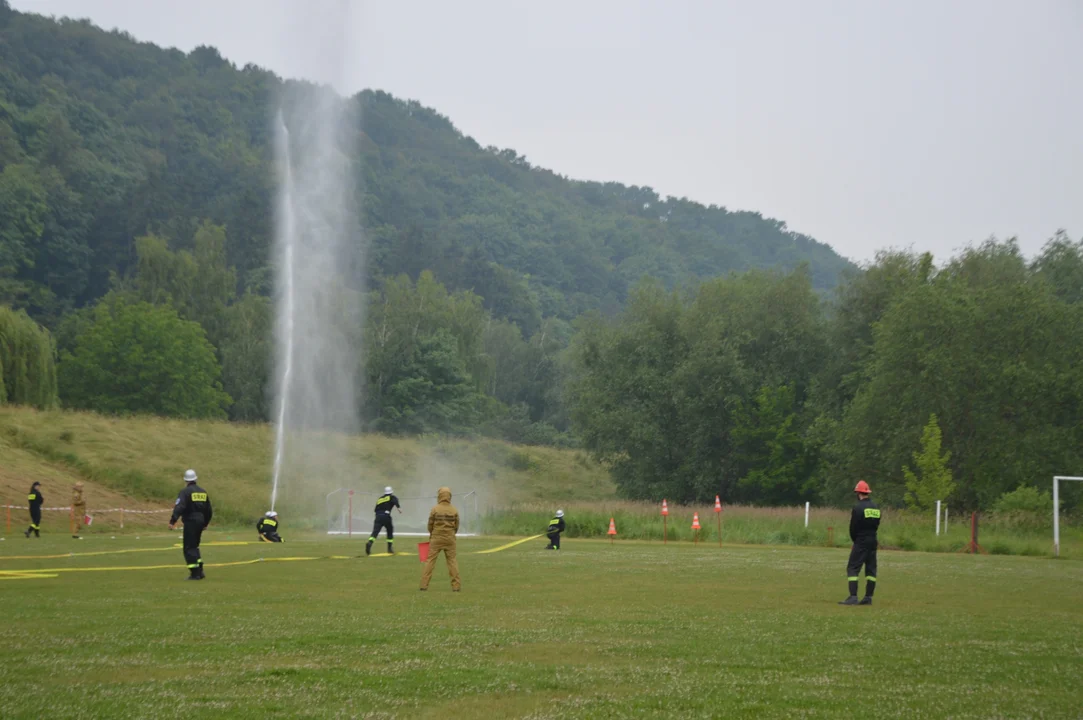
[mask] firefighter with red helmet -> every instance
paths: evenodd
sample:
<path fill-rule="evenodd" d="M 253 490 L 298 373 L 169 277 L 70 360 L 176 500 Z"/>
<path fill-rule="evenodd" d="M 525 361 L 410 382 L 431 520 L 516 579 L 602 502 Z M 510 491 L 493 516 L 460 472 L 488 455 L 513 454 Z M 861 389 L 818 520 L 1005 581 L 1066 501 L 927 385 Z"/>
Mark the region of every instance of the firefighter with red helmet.
<path fill-rule="evenodd" d="M 881 510 L 870 500 L 871 490 L 866 481 L 862 480 L 856 484 L 854 491 L 859 498 L 852 511 L 849 530 L 853 544 L 847 567 L 849 594 L 846 600 L 839 602 L 843 605 L 871 605 L 877 581 L 877 550 L 878 546 L 877 533 L 881 518 Z M 865 569 L 866 585 L 865 596 L 859 601 L 857 596 L 859 577 L 863 565 Z"/>

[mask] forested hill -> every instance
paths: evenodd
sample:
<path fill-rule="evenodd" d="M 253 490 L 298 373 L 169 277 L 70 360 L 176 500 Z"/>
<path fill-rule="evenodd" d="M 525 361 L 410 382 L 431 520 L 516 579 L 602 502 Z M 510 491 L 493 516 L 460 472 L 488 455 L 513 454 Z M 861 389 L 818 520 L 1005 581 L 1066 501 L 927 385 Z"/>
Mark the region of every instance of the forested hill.
<path fill-rule="evenodd" d="M 266 294 L 274 201 L 269 118 L 282 80 L 257 66 L 237 67 L 206 46 L 187 53 L 139 42 L 124 33 L 103 31 L 87 22 L 18 13 L 0 2 L 0 302 L 22 307 L 49 326 L 71 309 L 92 303 L 112 287 L 111 276 L 125 277 L 136 258 L 135 239 L 150 232 L 167 240 L 172 250 L 191 248 L 196 230 L 204 219 L 226 228 L 226 259 L 237 271 L 237 290 Z M 482 146 L 435 111 L 373 90 L 357 96 L 361 105 L 359 201 L 370 245 L 369 286 L 378 287 L 382 278 L 429 269 L 450 289 L 473 289 L 495 315 L 515 321 L 528 337 L 546 316 L 570 319 L 591 308 L 612 312 L 622 307 L 631 285 L 647 274 L 669 285 L 756 267 L 792 268 L 807 261 L 814 288 L 829 289 L 849 263 L 826 246 L 757 214 L 658 196 L 652 189 L 572 180 L 531 165 L 515 151 Z"/>

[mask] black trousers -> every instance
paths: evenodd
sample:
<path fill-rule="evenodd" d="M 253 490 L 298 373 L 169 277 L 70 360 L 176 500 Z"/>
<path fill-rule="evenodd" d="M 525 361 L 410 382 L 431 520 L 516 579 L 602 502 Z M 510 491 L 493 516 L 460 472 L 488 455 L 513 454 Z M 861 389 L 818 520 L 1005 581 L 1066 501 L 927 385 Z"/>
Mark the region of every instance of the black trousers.
<path fill-rule="evenodd" d="M 393 541 L 394 533 L 392 519 L 390 515 L 377 515 L 374 522 L 374 526 L 370 537 L 370 541 L 377 538 L 382 527 L 386 530 L 386 535 L 389 542 Z"/>
<path fill-rule="evenodd" d="M 877 580 L 877 549 L 878 545 L 876 540 L 859 541 L 853 545 L 847 566 L 847 574 L 852 590 L 851 594 L 856 594 L 857 581 L 863 565 L 865 570 L 866 582 L 866 594 L 872 596 Z"/>
<path fill-rule="evenodd" d="M 187 566 L 191 570 L 200 570 L 203 564 L 199 547 L 205 523 L 201 513 L 184 518 L 183 531 L 183 553 Z"/>
<path fill-rule="evenodd" d="M 267 541 L 274 542 L 282 542 L 282 539 L 277 532 L 273 531 L 268 531 L 261 534 Z"/>
<path fill-rule="evenodd" d="M 548 532 L 547 536 L 552 546 L 559 549 L 560 545 L 560 532 Z"/>
<path fill-rule="evenodd" d="M 36 532 L 40 530 L 42 514 L 40 507 L 36 508 L 31 508 L 30 511 L 31 522 L 30 529 Z"/>

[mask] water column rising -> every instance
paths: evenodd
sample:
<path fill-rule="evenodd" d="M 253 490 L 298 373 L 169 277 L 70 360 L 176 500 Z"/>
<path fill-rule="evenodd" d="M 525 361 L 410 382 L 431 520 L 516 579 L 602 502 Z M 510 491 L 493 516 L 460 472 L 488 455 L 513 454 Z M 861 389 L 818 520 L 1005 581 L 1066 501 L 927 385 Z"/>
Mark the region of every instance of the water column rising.
<path fill-rule="evenodd" d="M 275 442 L 271 497 L 272 510 L 288 496 L 292 512 L 309 514 L 328 488 L 350 485 L 357 472 L 349 460 L 349 439 L 358 432 L 357 393 L 362 315 L 363 246 L 355 204 L 353 137 L 357 127 L 352 102 L 323 87 L 296 83 L 285 85 L 275 126 L 279 193 L 276 241 L 276 353 Z"/>

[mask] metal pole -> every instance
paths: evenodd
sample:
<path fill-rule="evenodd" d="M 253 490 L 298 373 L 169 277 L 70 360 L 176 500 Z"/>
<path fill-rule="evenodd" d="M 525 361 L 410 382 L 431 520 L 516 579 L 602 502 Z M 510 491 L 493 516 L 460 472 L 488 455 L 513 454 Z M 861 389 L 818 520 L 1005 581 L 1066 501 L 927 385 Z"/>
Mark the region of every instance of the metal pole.
<path fill-rule="evenodd" d="M 123 529 L 124 527 L 124 509 L 122 506 L 120 509 L 120 528 Z"/>
<path fill-rule="evenodd" d="M 809 514 L 810 502 L 807 501 L 805 506 L 804 527 L 807 528 L 809 521 Z"/>
<path fill-rule="evenodd" d="M 664 546 L 667 542 L 667 517 L 663 514 L 663 540 Z"/>
<path fill-rule="evenodd" d="M 474 500 L 475 514 L 474 518 L 475 524 L 474 532 L 480 535 L 481 533 L 481 529 L 480 518 L 478 508 L 478 497 L 475 490 L 474 493 Z"/>
<path fill-rule="evenodd" d="M 1054 556 L 1059 558 L 1059 477 L 1054 477 L 1053 482 L 1053 522 L 1054 544 Z"/>
<path fill-rule="evenodd" d="M 9 534 L 11 533 L 11 509 L 10 505 L 6 507 L 6 533 Z"/>
<path fill-rule="evenodd" d="M 936 504 L 936 535 L 939 536 L 940 534 L 941 508 L 941 501 L 937 499 Z"/>
<path fill-rule="evenodd" d="M 945 534 L 947 533 L 948 529 L 948 519 L 949 515 L 947 506 L 945 503 L 944 510 L 944 525 L 943 529 Z"/>
<path fill-rule="evenodd" d="M 716 513 L 718 522 L 718 535 L 719 547 L 722 548 L 721 521 L 721 512 Z"/>
<path fill-rule="evenodd" d="M 352 504 L 353 490 L 350 490 L 348 494 L 348 537 L 352 537 Z"/>

